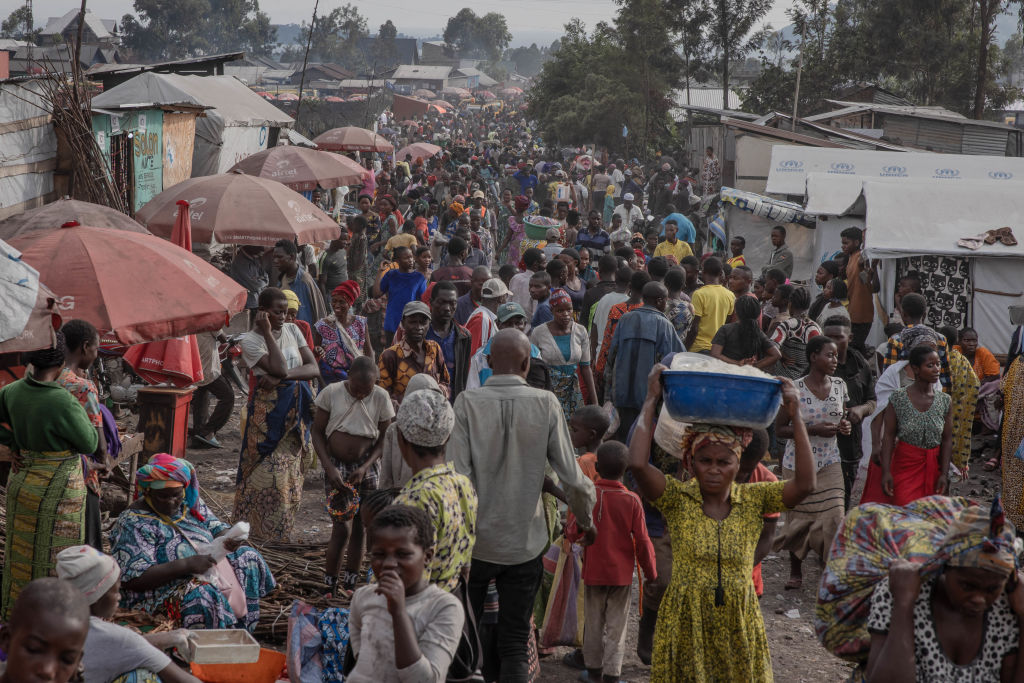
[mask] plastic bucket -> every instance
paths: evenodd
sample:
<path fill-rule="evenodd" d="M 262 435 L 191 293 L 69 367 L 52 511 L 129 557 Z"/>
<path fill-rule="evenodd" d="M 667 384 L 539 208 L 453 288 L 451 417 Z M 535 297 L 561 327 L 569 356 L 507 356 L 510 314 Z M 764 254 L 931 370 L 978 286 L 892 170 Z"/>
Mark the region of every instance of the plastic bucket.
<path fill-rule="evenodd" d="M 288 678 L 285 672 L 286 662 L 286 654 L 277 651 L 261 648 L 258 662 L 247 664 L 211 664 L 201 665 L 193 663 L 191 667 L 193 675 L 205 683 L 274 683 L 283 677 Z"/>
<path fill-rule="evenodd" d="M 676 420 L 688 423 L 705 423 L 754 428 L 764 428 L 773 421 L 782 402 L 781 382 L 773 378 L 763 378 L 704 372 L 695 372 L 680 370 L 667 370 L 662 373 L 664 388 L 664 401 L 669 414 Z"/>

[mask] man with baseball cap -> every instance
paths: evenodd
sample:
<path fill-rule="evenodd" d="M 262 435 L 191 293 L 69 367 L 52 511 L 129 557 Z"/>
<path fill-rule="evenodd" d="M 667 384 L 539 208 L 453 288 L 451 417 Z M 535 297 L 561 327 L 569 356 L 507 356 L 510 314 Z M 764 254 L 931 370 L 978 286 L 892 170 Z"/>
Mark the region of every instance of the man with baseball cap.
<path fill-rule="evenodd" d="M 642 224 L 643 220 L 643 213 L 641 209 L 634 204 L 634 195 L 628 192 L 623 194 L 622 199 L 622 204 L 615 208 L 613 214 L 621 216 L 624 228 L 633 230 L 637 224 Z"/>
<path fill-rule="evenodd" d="M 379 375 L 378 384 L 388 392 L 392 398 L 400 403 L 403 398 L 409 381 L 415 374 L 424 373 L 433 376 L 446 395 L 450 395 L 450 377 L 441 348 L 437 342 L 425 338 L 431 319 L 431 309 L 422 301 L 411 301 L 405 305 L 401 321 L 402 337 L 400 342 L 384 350 L 378 361 Z"/>
<path fill-rule="evenodd" d="M 499 305 L 496 310 L 496 326 L 498 331 L 511 328 L 516 329 L 525 333 L 529 317 L 521 305 L 510 301 Z M 477 388 L 481 386 L 492 373 L 489 361 L 490 349 L 491 344 L 489 339 L 472 357 L 466 389 Z M 535 370 L 540 370 L 541 375 L 547 370 L 536 367 L 544 365 L 540 358 L 540 351 L 535 345 L 531 344 L 531 372 L 527 379 L 528 383 L 539 388 L 546 388 L 530 382 Z"/>
<path fill-rule="evenodd" d="M 496 314 L 500 305 L 506 302 L 511 292 L 500 278 L 491 278 L 486 281 L 482 287 L 480 305 L 475 309 L 466 322 L 465 326 L 471 335 L 471 354 L 475 354 L 480 347 L 484 344 L 496 333 L 498 320 Z"/>

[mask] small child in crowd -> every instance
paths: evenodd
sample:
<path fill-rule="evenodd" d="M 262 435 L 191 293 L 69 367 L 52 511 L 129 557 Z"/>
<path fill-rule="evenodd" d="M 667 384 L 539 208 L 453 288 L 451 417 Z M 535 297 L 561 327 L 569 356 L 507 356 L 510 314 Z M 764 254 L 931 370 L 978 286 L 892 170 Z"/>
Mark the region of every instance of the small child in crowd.
<path fill-rule="evenodd" d="M 390 505 L 374 516 L 369 531 L 371 567 L 379 583 L 362 587 L 355 592 L 351 601 L 349 647 L 356 663 L 345 679 L 347 683 L 399 683 L 405 681 L 443 682 L 460 640 L 465 618 L 464 609 L 456 597 L 429 582 L 426 570 L 433 555 L 434 528 L 429 516 L 421 509 L 403 505 Z"/>
<path fill-rule="evenodd" d="M 610 420 L 606 411 L 597 405 L 586 405 L 576 411 L 569 422 L 570 435 L 572 444 L 575 449 L 585 451 L 577 459 L 580 468 L 587 477 L 596 482 L 599 477 L 596 468 L 596 452 L 610 426 Z"/>
<path fill-rule="evenodd" d="M 596 467 L 599 478 L 596 482 L 597 499 L 594 509 L 594 524 L 597 530 L 597 541 L 584 549 L 583 580 L 585 585 L 584 612 L 585 616 L 583 653 L 588 679 L 593 682 L 618 683 L 625 648 L 631 586 L 634 563 L 638 564 L 647 580 L 656 579 L 656 567 L 653 547 L 648 536 L 641 500 L 636 494 L 627 490 L 622 481 L 628 462 L 629 452 L 625 445 L 616 441 L 607 441 L 596 450 Z M 567 538 L 576 543 L 582 536 L 573 517 L 566 532 Z"/>

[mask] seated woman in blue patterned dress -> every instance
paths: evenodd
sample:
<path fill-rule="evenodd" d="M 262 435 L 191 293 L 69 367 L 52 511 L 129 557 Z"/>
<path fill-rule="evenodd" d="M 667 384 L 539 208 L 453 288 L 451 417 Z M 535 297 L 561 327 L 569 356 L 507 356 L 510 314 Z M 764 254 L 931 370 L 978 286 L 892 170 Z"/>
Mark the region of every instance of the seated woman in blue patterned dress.
<path fill-rule="evenodd" d="M 192 629 L 255 628 L 259 617 L 259 599 L 274 589 L 276 584 L 266 564 L 257 551 L 236 541 L 226 541 L 227 559 L 245 595 L 246 614 L 237 617 L 227 596 L 219 587 L 204 580 L 202 575 L 217 564 L 213 557 L 197 551 L 231 528 L 216 518 L 199 497 L 197 480 L 193 466 L 188 461 L 157 453 L 137 473 L 138 489 L 142 496 L 120 515 L 111 533 L 112 554 L 122 569 L 122 606 L 172 618 L 179 626 Z"/>

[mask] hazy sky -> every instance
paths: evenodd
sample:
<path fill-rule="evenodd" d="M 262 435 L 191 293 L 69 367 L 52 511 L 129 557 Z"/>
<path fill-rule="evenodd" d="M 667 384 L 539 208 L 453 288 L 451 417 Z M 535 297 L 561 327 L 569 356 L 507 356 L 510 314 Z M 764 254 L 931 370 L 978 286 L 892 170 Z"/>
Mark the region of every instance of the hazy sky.
<path fill-rule="evenodd" d="M 415 36 L 427 36 L 440 33 L 449 18 L 467 5 L 479 14 L 495 11 L 505 13 L 513 37 L 513 45 L 539 39 L 544 35 L 558 36 L 563 24 L 573 16 L 579 17 L 590 27 L 599 21 L 612 19 L 617 7 L 614 0 L 510 0 L 435 0 L 431 2 L 400 0 L 375 0 L 371 2 L 354 2 L 368 21 L 371 32 L 390 17 L 400 32 Z M 269 14 L 274 23 L 297 23 L 309 19 L 313 4 L 312 0 L 260 0 L 261 9 Z M 131 0 L 88 0 L 88 8 L 103 18 L 119 18 L 133 10 Z M 34 0 L 34 13 L 39 24 L 51 16 L 60 16 L 79 4 L 68 0 Z M 784 12 L 792 0 L 776 0 L 768 19 L 777 29 L 788 24 Z M 319 12 L 344 4 L 344 0 L 320 0 Z M 0 6 L 14 8 L 19 0 L 2 0 Z"/>

